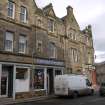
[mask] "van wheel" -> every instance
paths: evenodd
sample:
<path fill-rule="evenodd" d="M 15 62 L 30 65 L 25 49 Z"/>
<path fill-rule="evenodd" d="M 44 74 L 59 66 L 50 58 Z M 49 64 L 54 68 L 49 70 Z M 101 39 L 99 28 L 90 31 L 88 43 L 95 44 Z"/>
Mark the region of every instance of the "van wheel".
<path fill-rule="evenodd" d="M 72 94 L 73 98 L 77 98 L 78 96 L 78 92 L 73 92 L 73 96 Z"/>
<path fill-rule="evenodd" d="M 94 90 L 92 88 L 91 92 L 91 95 L 94 95 Z"/>

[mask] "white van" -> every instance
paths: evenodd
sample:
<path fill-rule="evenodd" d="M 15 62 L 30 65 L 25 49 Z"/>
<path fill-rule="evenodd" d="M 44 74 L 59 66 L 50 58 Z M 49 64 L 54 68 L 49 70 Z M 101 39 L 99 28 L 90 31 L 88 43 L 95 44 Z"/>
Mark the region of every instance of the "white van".
<path fill-rule="evenodd" d="M 59 75 L 55 77 L 54 84 L 54 91 L 55 95 L 62 96 L 70 96 L 77 97 L 79 95 L 90 95 L 88 94 L 92 95 L 94 91 L 91 86 L 91 83 L 89 81 L 86 76 L 80 75 Z"/>

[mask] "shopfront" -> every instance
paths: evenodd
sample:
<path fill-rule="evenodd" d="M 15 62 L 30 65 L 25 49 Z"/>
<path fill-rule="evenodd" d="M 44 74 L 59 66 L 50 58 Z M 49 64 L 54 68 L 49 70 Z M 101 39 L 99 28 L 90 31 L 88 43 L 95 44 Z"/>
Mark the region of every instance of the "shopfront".
<path fill-rule="evenodd" d="M 30 88 L 30 67 L 26 66 L 22 64 L 20 65 L 21 64 L 6 63 L 1 63 L 0 66 L 0 97 L 4 97 L 13 98 L 15 99 L 17 93 L 20 92 L 29 92 Z"/>
<path fill-rule="evenodd" d="M 35 66 L 33 70 L 32 67 L 33 69 L 33 65 L 21 64 L 15 63 L 0 63 L 0 97 L 7 97 L 15 99 L 26 98 L 38 96 L 44 95 L 53 94 L 54 90 L 54 79 L 56 75 L 60 75 L 63 74 L 64 68 L 64 62 L 62 61 L 58 61 L 42 59 L 37 59 L 36 61 L 36 65 L 34 65 Z"/>
<path fill-rule="evenodd" d="M 34 71 L 35 69 L 34 74 L 34 76 L 35 80 L 36 80 L 34 84 L 37 84 L 35 85 L 37 86 L 34 85 L 34 88 L 37 89 L 41 90 L 39 89 L 46 90 L 46 94 L 53 94 L 54 90 L 54 79 L 56 75 L 62 75 L 64 70 L 64 62 L 62 61 L 57 61 L 45 59 L 37 59 L 36 62 L 37 66 L 36 64 Z"/>

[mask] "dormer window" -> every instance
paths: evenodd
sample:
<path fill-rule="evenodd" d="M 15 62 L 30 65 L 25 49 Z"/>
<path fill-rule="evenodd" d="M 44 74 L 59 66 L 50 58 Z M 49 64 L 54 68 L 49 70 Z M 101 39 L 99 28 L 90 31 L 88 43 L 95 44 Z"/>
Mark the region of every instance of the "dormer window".
<path fill-rule="evenodd" d="M 50 32 L 54 32 L 54 20 L 53 19 L 49 19 L 48 22 L 48 31 Z"/>
<path fill-rule="evenodd" d="M 13 18 L 14 20 L 15 10 L 15 5 L 12 1 L 8 1 L 8 17 Z"/>

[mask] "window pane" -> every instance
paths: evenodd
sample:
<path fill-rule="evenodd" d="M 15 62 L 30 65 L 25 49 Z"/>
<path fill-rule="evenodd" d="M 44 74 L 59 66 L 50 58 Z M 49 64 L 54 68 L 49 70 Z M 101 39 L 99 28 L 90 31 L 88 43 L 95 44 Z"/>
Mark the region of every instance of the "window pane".
<path fill-rule="evenodd" d="M 48 21 L 48 30 L 52 32 L 54 31 L 54 21 L 50 19 Z"/>
<path fill-rule="evenodd" d="M 56 50 L 56 47 L 54 43 L 49 43 L 49 52 L 50 58 L 56 58 L 56 52 L 57 54 Z"/>
<path fill-rule="evenodd" d="M 10 51 L 12 48 L 12 41 L 8 40 L 6 40 L 5 46 L 6 50 Z"/>
<path fill-rule="evenodd" d="M 6 40 L 12 40 L 13 42 L 13 33 L 9 32 L 6 32 Z"/>
<path fill-rule="evenodd" d="M 25 44 L 23 43 L 19 43 L 19 52 L 25 52 Z"/>
<path fill-rule="evenodd" d="M 22 6 L 21 7 L 20 18 L 21 22 L 26 22 L 27 16 L 27 8 L 26 8 Z"/>
<path fill-rule="evenodd" d="M 26 37 L 24 36 L 20 36 L 19 39 L 19 52 L 21 53 L 25 53 L 26 49 Z"/>
<path fill-rule="evenodd" d="M 21 43 L 25 43 L 26 41 L 26 36 L 21 35 L 19 38 L 19 42 Z"/>
<path fill-rule="evenodd" d="M 13 11 L 9 9 L 8 10 L 8 16 L 12 17 L 13 15 Z"/>
<path fill-rule="evenodd" d="M 8 1 L 8 8 L 13 9 L 13 2 Z"/>
<path fill-rule="evenodd" d="M 20 14 L 20 19 L 23 23 L 25 20 L 24 18 L 25 18 L 24 14 Z"/>
<path fill-rule="evenodd" d="M 39 41 L 38 39 L 37 44 L 37 50 L 38 52 L 42 52 L 42 41 Z"/>
<path fill-rule="evenodd" d="M 9 1 L 8 2 L 8 15 L 9 17 L 13 17 L 14 13 L 13 14 L 14 10 L 14 3 Z"/>
<path fill-rule="evenodd" d="M 27 79 L 28 78 L 28 74 L 27 76 L 28 73 L 28 70 L 25 68 L 16 68 L 16 79 Z"/>
<path fill-rule="evenodd" d="M 13 33 L 9 32 L 6 32 L 5 45 L 5 50 L 8 51 L 12 51 L 13 49 Z"/>

